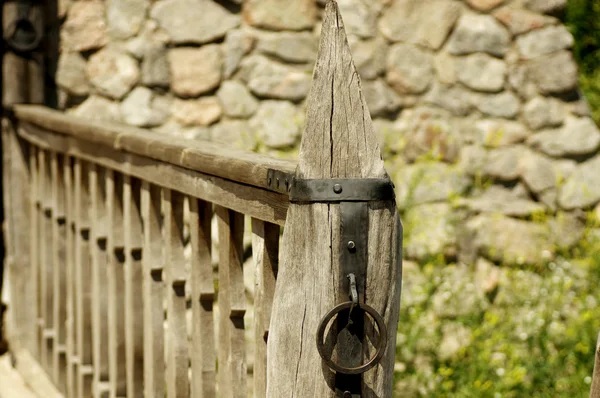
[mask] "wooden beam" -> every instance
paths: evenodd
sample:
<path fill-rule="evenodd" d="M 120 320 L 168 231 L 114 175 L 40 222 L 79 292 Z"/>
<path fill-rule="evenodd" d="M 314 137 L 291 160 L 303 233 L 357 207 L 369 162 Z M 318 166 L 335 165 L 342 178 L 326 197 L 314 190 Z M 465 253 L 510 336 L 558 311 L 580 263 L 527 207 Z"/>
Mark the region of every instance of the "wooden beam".
<path fill-rule="evenodd" d="M 322 361 L 315 343 L 315 334 L 324 315 L 340 302 L 349 300 L 340 292 L 341 268 L 341 248 L 340 203 L 290 203 L 283 237 L 279 271 L 269 334 L 267 374 L 267 397 L 335 397 L 341 394 L 336 391 L 337 375 Z M 313 85 L 307 101 L 307 122 L 302 140 L 296 177 L 305 179 L 370 178 L 386 178 L 386 174 L 366 102 L 362 93 L 360 79 L 351 56 L 341 16 L 336 2 L 331 0 L 326 4 L 319 52 L 313 78 Z M 364 232 L 368 234 L 368 249 L 366 254 L 366 280 L 358 281 L 367 290 L 362 299 L 383 317 L 387 328 L 387 347 L 382 360 L 376 367 L 363 374 L 357 382 L 361 397 L 392 397 L 396 331 L 399 311 L 401 279 L 401 227 L 394 199 L 368 203 L 368 222 Z M 368 343 L 379 339 L 365 315 L 364 339 L 357 333 L 354 340 L 334 345 L 335 337 L 327 341 L 327 347 L 336 352 L 345 343 L 344 350 L 362 353 L 364 364 L 373 354 Z"/>

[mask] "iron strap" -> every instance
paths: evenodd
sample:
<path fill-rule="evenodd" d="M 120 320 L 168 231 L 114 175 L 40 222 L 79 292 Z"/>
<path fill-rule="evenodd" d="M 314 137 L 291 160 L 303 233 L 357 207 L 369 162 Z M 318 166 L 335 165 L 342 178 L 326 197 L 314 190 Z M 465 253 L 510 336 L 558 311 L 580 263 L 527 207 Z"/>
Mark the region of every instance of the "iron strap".
<path fill-rule="evenodd" d="M 291 202 L 306 202 L 310 203 L 321 202 L 361 202 L 376 201 L 393 200 L 395 197 L 393 184 L 389 178 L 377 179 L 368 178 L 362 179 L 298 179 L 296 178 L 291 181 L 291 185 L 289 195 Z"/>

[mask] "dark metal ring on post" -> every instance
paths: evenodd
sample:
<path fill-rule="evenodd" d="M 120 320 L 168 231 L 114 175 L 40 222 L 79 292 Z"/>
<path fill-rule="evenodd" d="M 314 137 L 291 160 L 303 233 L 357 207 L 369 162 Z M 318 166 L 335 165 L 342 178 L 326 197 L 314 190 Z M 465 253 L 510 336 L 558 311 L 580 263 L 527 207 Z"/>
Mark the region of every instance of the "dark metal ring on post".
<path fill-rule="evenodd" d="M 11 23 L 6 30 L 4 37 L 5 42 L 13 51 L 20 53 L 25 53 L 30 52 L 38 48 L 42 39 L 42 35 L 28 18 L 20 17 Z M 26 41 L 23 41 L 23 33 L 28 36 Z M 16 35 L 21 31 L 21 37 Z"/>
<path fill-rule="evenodd" d="M 387 344 L 387 332 L 384 320 L 378 312 L 373 308 L 365 304 L 361 303 L 356 304 L 350 301 L 338 305 L 326 314 L 321 321 L 317 330 L 316 336 L 318 352 L 328 367 L 337 372 L 345 374 L 361 374 L 369 370 L 378 364 L 384 355 Z M 331 359 L 326 357 L 325 346 L 324 342 L 325 332 L 327 326 L 335 315 L 346 309 L 350 309 L 351 307 L 363 309 L 375 322 L 379 332 L 380 338 L 376 347 L 376 353 L 368 362 L 358 367 L 351 368 L 342 366 L 333 362 Z"/>

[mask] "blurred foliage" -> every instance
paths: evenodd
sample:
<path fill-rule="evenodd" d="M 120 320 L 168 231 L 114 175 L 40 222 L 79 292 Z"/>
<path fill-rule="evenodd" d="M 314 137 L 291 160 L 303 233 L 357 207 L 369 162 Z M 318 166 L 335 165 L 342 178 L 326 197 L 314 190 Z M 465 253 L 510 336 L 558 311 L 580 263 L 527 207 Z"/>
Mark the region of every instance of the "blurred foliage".
<path fill-rule="evenodd" d="M 500 266 L 493 269 L 499 273 L 496 288 L 480 296 L 483 303 L 469 304 L 468 290 L 473 296 L 473 284 L 477 285 L 479 269 L 466 267 L 467 272 L 449 277 L 447 270 L 460 267 L 443 263 L 443 259 L 433 259 L 404 276 L 403 300 L 398 331 L 395 397 L 587 397 L 589 393 L 596 341 L 600 327 L 600 306 L 598 294 L 600 283 L 600 229 L 595 217 L 590 216 L 585 239 L 579 245 L 548 264 L 518 269 Z M 450 315 L 436 301 L 436 296 L 445 297 L 444 304 L 471 309 L 458 314 Z M 452 341 L 464 341 L 451 356 L 441 354 L 445 339 Z"/>
<path fill-rule="evenodd" d="M 600 1 L 596 0 L 569 0 L 567 6 L 565 17 L 565 22 L 575 39 L 574 55 L 579 64 L 581 73 L 580 80 L 581 87 L 589 102 L 595 121 L 600 124 Z"/>

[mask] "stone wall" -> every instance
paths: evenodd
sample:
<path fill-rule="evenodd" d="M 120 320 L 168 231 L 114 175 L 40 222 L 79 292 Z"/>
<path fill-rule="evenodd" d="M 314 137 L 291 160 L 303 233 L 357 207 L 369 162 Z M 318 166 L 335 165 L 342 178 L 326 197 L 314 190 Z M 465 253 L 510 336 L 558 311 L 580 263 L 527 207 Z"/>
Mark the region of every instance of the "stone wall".
<path fill-rule="evenodd" d="M 600 202 L 600 134 L 577 87 L 577 67 L 569 50 L 574 40 L 557 18 L 567 0 L 338 0 L 374 123 L 382 139 L 387 168 L 395 182 L 406 231 L 405 256 L 420 261 L 443 256 L 445 260 L 473 263 L 482 256 L 498 264 L 543 263 L 578 242 L 584 232 L 584 214 Z M 175 135 L 219 141 L 253 150 L 294 157 L 304 122 L 304 102 L 310 86 L 324 0 L 97 0 L 77 1 L 61 0 L 61 54 L 56 79 L 60 89 L 60 107 L 82 117 L 111 120 Z"/>

